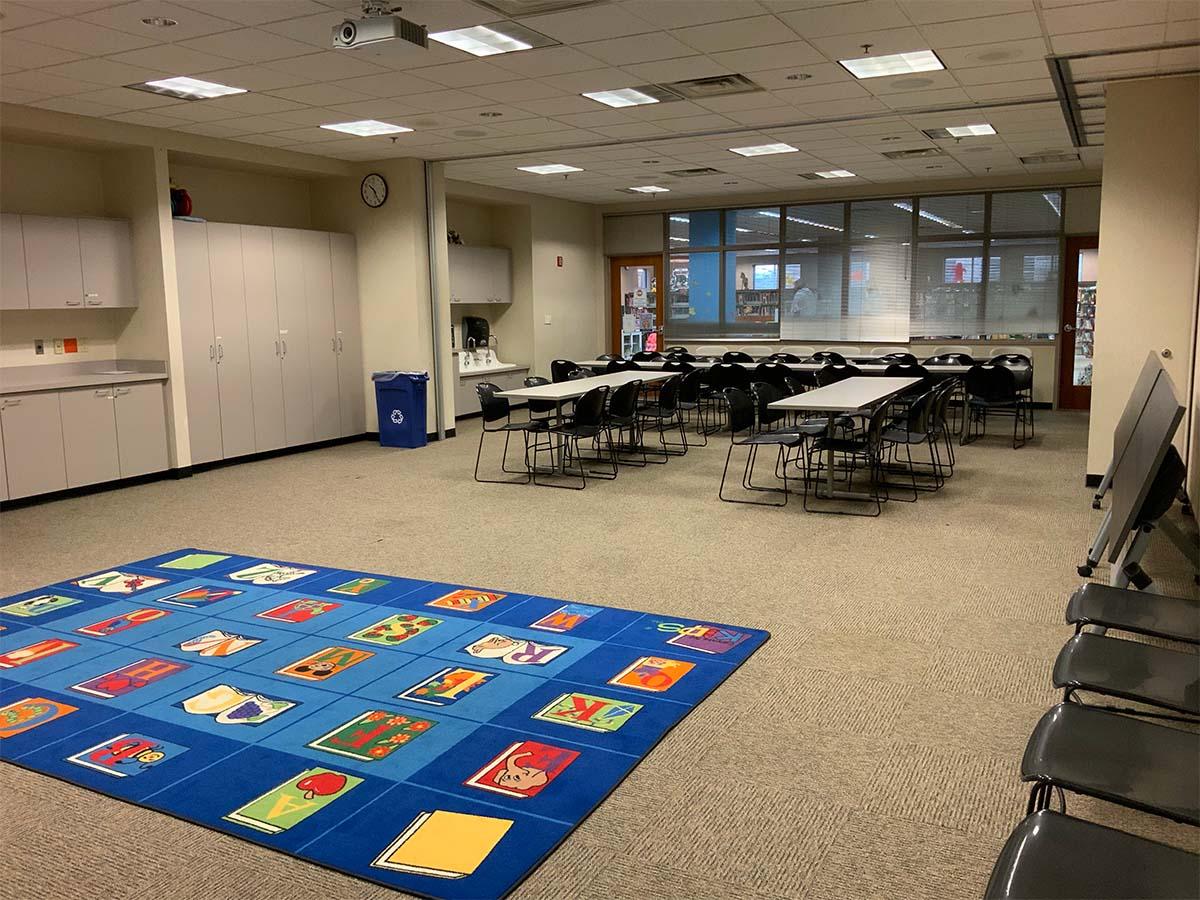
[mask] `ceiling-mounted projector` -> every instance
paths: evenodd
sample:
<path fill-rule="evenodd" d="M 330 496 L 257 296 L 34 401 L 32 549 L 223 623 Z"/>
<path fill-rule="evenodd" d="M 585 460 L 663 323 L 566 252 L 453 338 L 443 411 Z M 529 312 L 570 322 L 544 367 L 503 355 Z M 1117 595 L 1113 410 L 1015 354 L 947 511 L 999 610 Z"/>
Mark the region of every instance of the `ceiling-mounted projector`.
<path fill-rule="evenodd" d="M 428 45 L 427 27 L 407 20 L 395 14 L 401 7 L 390 8 L 384 3 L 363 0 L 363 18 L 345 20 L 332 28 L 332 45 L 334 49 L 351 49 L 381 42 L 399 39 L 427 49 Z"/>

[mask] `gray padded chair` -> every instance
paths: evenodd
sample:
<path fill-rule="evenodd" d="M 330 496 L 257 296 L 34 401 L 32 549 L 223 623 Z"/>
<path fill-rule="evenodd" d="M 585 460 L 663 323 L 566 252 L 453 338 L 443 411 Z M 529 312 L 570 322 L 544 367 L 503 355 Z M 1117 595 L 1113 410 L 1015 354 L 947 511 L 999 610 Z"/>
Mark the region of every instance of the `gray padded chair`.
<path fill-rule="evenodd" d="M 1048 808 L 1052 789 L 1056 787 L 1193 825 L 1200 825 L 1200 738 L 1200 734 L 1150 723 L 1118 713 L 1072 703 L 1061 703 L 1044 714 L 1030 737 L 1021 764 L 1021 780 L 1034 783 L 1027 812 Z"/>
<path fill-rule="evenodd" d="M 1117 830 L 1043 809 L 1024 819 L 1011 834 L 997 859 L 984 895 L 985 900 L 1124 900 L 1135 897 L 1162 900 L 1200 896 L 1200 856 Z"/>
<path fill-rule="evenodd" d="M 1159 718 L 1200 717 L 1200 658 L 1194 653 L 1175 651 L 1147 644 L 1084 633 L 1072 637 L 1059 653 L 1053 671 L 1054 686 L 1064 690 L 1064 701 L 1071 701 L 1076 690 L 1142 703 L 1183 714 L 1179 717 L 1127 709 L 1123 711 Z"/>
<path fill-rule="evenodd" d="M 1086 625 L 1094 625 L 1194 644 L 1200 644 L 1200 605 L 1194 600 L 1141 592 L 1095 583 L 1086 583 L 1076 590 L 1068 602 L 1065 621 L 1076 626 L 1077 633 Z"/>

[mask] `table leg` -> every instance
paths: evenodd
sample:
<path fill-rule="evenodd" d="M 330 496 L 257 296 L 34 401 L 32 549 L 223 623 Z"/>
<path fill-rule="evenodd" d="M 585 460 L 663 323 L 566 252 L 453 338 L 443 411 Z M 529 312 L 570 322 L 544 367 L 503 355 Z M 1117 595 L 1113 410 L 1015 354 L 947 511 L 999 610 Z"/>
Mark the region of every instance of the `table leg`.
<path fill-rule="evenodd" d="M 828 417 L 827 430 L 827 448 L 826 452 L 828 497 L 832 499 L 835 495 L 834 480 L 834 452 L 832 446 L 832 440 L 834 439 L 835 421 L 835 416 L 832 412 Z"/>

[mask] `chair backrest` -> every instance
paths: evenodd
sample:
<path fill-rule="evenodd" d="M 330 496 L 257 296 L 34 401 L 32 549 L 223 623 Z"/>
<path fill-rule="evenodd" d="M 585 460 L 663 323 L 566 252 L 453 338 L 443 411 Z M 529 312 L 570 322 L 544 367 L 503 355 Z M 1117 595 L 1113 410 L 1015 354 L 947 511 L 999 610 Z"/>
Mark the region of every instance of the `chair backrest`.
<path fill-rule="evenodd" d="M 1031 366 L 1032 362 L 1030 357 L 1019 353 L 1006 353 L 992 356 L 987 362 L 988 365 L 1000 365 L 1012 368 L 1022 368 Z"/>
<path fill-rule="evenodd" d="M 966 391 L 969 396 L 985 401 L 1002 402 L 1016 399 L 1017 395 L 1016 381 L 1012 371 L 1002 366 L 976 364 L 969 369 L 964 378 Z"/>
<path fill-rule="evenodd" d="M 658 395 L 658 406 L 661 411 L 668 412 L 674 412 L 678 407 L 680 387 L 682 380 L 682 375 L 675 375 L 661 383 Z"/>
<path fill-rule="evenodd" d="M 890 422 L 889 409 L 889 403 L 884 402 L 879 404 L 872 412 L 867 425 L 865 439 L 867 444 L 872 447 L 878 447 L 884 430 Z"/>
<path fill-rule="evenodd" d="M 573 424 L 585 426 L 596 426 L 602 424 L 606 401 L 609 391 L 609 386 L 602 385 L 591 389 L 584 394 L 576 401 Z"/>
<path fill-rule="evenodd" d="M 550 363 L 551 378 L 554 383 L 559 383 L 567 381 L 571 372 L 579 368 L 575 362 L 564 359 L 555 359 Z"/>
<path fill-rule="evenodd" d="M 771 354 L 766 361 L 790 363 L 801 363 L 803 358 L 793 353 L 781 351 Z"/>
<path fill-rule="evenodd" d="M 949 404 L 958 386 L 958 377 L 945 378 L 935 386 L 934 391 L 936 395 L 933 408 L 933 415 L 936 424 L 946 423 L 947 419 Z"/>
<path fill-rule="evenodd" d="M 669 355 L 677 353 L 685 353 L 689 352 L 687 346 L 678 345 L 665 348 L 663 352 Z"/>
<path fill-rule="evenodd" d="M 714 356 L 719 357 L 723 354 L 728 351 L 728 347 L 721 345 L 700 345 L 693 352 L 699 356 Z"/>
<path fill-rule="evenodd" d="M 654 361 L 664 359 L 663 354 L 656 351 L 647 351 L 643 350 L 635 353 L 631 357 L 633 361 Z"/>
<path fill-rule="evenodd" d="M 618 359 L 609 361 L 606 367 L 606 373 L 610 373 L 634 370 L 642 368 L 631 360 Z"/>
<path fill-rule="evenodd" d="M 935 410 L 940 394 L 936 388 L 924 392 L 915 398 L 909 406 L 907 413 L 907 430 L 914 434 L 928 434 L 932 430 L 935 419 Z"/>
<path fill-rule="evenodd" d="M 755 422 L 755 411 L 753 402 L 745 390 L 735 387 L 727 387 L 722 391 L 727 407 L 727 415 L 731 436 L 741 432 L 751 430 Z"/>
<path fill-rule="evenodd" d="M 811 356 L 811 361 L 815 362 L 830 363 L 838 365 L 846 365 L 846 358 L 841 354 L 835 351 L 826 350 L 815 353 Z"/>
<path fill-rule="evenodd" d="M 761 381 L 774 385 L 781 390 L 786 387 L 785 378 L 791 374 L 791 370 L 780 362 L 764 362 L 758 364 L 754 369 L 752 377 L 754 381 Z"/>
<path fill-rule="evenodd" d="M 497 396 L 500 389 L 496 384 L 489 382 L 477 382 L 475 388 L 480 404 L 483 419 L 485 423 L 508 418 L 510 413 L 510 404 L 508 398 Z"/>
<path fill-rule="evenodd" d="M 1019 355 L 1028 359 L 1032 359 L 1032 351 L 1030 347 L 1010 346 L 991 348 L 989 355 L 993 358 L 1006 355 Z"/>
<path fill-rule="evenodd" d="M 815 351 L 814 347 L 806 345 L 789 345 L 780 348 L 780 352 L 794 354 L 798 356 L 802 359 L 810 357 Z"/>
<path fill-rule="evenodd" d="M 591 372 L 582 368 L 577 368 L 568 373 L 568 380 L 580 380 L 593 377 Z"/>
<path fill-rule="evenodd" d="M 557 410 L 557 401 L 546 399 L 529 399 L 527 402 L 527 408 L 532 413 L 548 413 Z M 524 387 L 533 387 L 545 385 L 551 383 L 549 379 L 541 376 L 528 376 L 523 381 Z"/>
<path fill-rule="evenodd" d="M 701 369 L 692 368 L 682 375 L 678 400 L 682 402 L 692 404 L 698 403 L 704 382 L 705 373 Z"/>
<path fill-rule="evenodd" d="M 972 352 L 969 347 L 962 345 L 949 345 L 947 346 L 940 346 L 934 347 L 932 354 L 935 356 L 951 353 L 961 354 L 970 357 Z"/>
<path fill-rule="evenodd" d="M 876 347 L 872 348 L 870 355 L 874 357 L 885 357 L 895 353 L 903 353 L 908 351 L 904 348 L 893 347 Z"/>
<path fill-rule="evenodd" d="M 741 363 L 754 362 L 754 357 L 744 351 L 738 350 L 725 352 L 722 356 L 722 361 L 729 363 Z"/>
<path fill-rule="evenodd" d="M 638 399 L 643 384 L 642 380 L 633 380 L 617 387 L 609 396 L 608 408 L 610 417 L 614 419 L 631 420 L 636 412 Z"/>
<path fill-rule="evenodd" d="M 785 410 L 770 409 L 770 404 L 787 396 L 782 389 L 772 383 L 764 381 L 756 381 L 752 383 L 751 388 L 757 412 L 759 427 L 761 429 L 785 417 L 787 413 Z"/>
<path fill-rule="evenodd" d="M 791 372 L 785 378 L 785 390 L 787 396 L 793 396 L 805 392 L 809 386 L 800 376 L 804 374 L 812 375 L 808 373 Z"/>
<path fill-rule="evenodd" d="M 975 365 L 975 360 L 968 354 L 952 352 L 935 355 L 927 358 L 923 362 L 924 365 L 963 365 L 970 366 Z"/>
<path fill-rule="evenodd" d="M 748 370 L 736 363 L 721 362 L 713 365 L 708 369 L 707 382 L 719 390 L 732 387 L 738 388 L 745 392 L 750 387 L 750 375 Z"/>
<path fill-rule="evenodd" d="M 680 359 L 669 358 L 662 364 L 661 371 L 672 371 L 685 372 L 690 371 L 695 368 L 691 363 Z"/>
<path fill-rule="evenodd" d="M 625 358 L 620 355 L 616 354 L 604 354 L 597 357 L 597 360 L 602 361 L 621 360 Z"/>
<path fill-rule="evenodd" d="M 831 364 L 826 365 L 816 373 L 817 384 L 823 387 L 851 377 L 861 376 L 862 372 L 859 368 L 851 364 Z"/>
<path fill-rule="evenodd" d="M 667 358 L 670 359 L 688 362 L 695 362 L 697 358 L 695 355 L 685 350 L 674 350 L 676 351 L 671 351 L 666 354 Z"/>
<path fill-rule="evenodd" d="M 898 351 L 883 355 L 879 358 L 881 362 L 914 365 L 918 365 L 918 360 L 916 356 L 908 352 L 902 352 Z"/>
<path fill-rule="evenodd" d="M 930 373 L 926 368 L 914 362 L 910 364 L 906 363 L 891 363 L 885 370 L 884 375 L 888 377 L 896 377 L 917 378 L 921 379 L 921 383 L 904 392 L 908 394 L 926 390 L 930 382 Z"/>

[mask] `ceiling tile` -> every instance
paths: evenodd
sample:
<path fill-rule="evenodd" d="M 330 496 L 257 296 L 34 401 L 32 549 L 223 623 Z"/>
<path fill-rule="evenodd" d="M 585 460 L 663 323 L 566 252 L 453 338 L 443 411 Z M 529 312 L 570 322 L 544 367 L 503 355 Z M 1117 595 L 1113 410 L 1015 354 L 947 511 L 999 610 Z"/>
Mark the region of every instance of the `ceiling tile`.
<path fill-rule="evenodd" d="M 371 99 L 368 95 L 347 89 L 335 84 L 313 84 L 296 87 L 278 89 L 272 92 L 273 96 L 279 97 L 299 103 L 315 106 L 328 106 L 356 102 Z"/>
<path fill-rule="evenodd" d="M 743 125 L 757 125 L 791 123 L 803 117 L 794 106 L 787 105 L 774 106 L 725 112 L 726 116 Z"/>
<path fill-rule="evenodd" d="M 53 75 L 37 71 L 25 71 L 5 75 L 3 79 L 4 86 L 20 90 L 26 90 L 48 96 L 60 96 L 78 94 L 98 89 L 101 85 Z"/>
<path fill-rule="evenodd" d="M 937 53 L 947 67 L 953 70 L 977 66 L 1026 61 L 1038 61 L 1043 62 L 1048 53 L 1047 41 L 1042 37 L 1013 41 L 1006 41 L 971 46 L 948 48 L 937 47 Z"/>
<path fill-rule="evenodd" d="M 49 95 L 39 92 L 31 91 L 13 87 L 4 81 L 0 79 L 0 102 L 24 105 L 31 105 L 37 100 L 49 99 Z"/>
<path fill-rule="evenodd" d="M 146 68 L 172 75 L 193 75 L 218 69 L 224 69 L 234 65 L 239 61 L 200 52 L 176 45 L 165 44 L 159 46 L 140 49 L 108 57 L 113 61 Z"/>
<path fill-rule="evenodd" d="M 793 105 L 802 110 L 811 103 L 835 100 L 870 97 L 870 93 L 861 85 L 857 83 L 836 83 L 832 84 L 810 86 L 806 85 L 787 90 L 778 90 L 773 92 L 773 96 L 782 101 Z"/>
<path fill-rule="evenodd" d="M 308 83 L 309 79 L 302 75 L 289 74 L 266 69 L 260 66 L 236 66 L 231 68 L 205 72 L 203 75 L 204 79 L 248 90 L 261 92 Z"/>
<path fill-rule="evenodd" d="M 626 139 L 658 136 L 668 134 L 667 130 L 651 122 L 641 122 L 611 126 L 598 126 L 595 130 L 608 137 L 622 140 Z"/>
<path fill-rule="evenodd" d="M 729 74 L 724 66 L 707 56 L 697 55 L 689 57 L 638 64 L 632 64 L 625 67 L 626 71 L 637 75 L 647 83 L 667 83 L 675 81 Z"/>
<path fill-rule="evenodd" d="M 269 114 L 285 110 L 293 110 L 301 108 L 302 104 L 278 97 L 255 93 L 246 93 L 202 101 L 198 101 L 206 104 L 210 104 L 216 109 L 229 112 L 229 117 L 242 115 Z"/>
<path fill-rule="evenodd" d="M 1044 61 L 1030 61 L 1026 62 L 989 66 L 972 67 L 956 73 L 957 80 L 964 86 L 1019 81 L 1042 78 L 1047 76 L 1048 70 Z"/>
<path fill-rule="evenodd" d="M 915 91 L 957 87 L 959 83 L 950 71 L 933 71 L 900 76 L 884 77 L 869 79 L 858 82 L 864 89 L 878 96 Z"/>
<path fill-rule="evenodd" d="M 88 55 L 97 55 L 120 52 L 154 44 L 154 38 L 131 35 L 121 31 L 101 27 L 76 19 L 63 18 L 45 22 L 10 32 L 14 37 Z"/>
<path fill-rule="evenodd" d="M 316 127 L 307 127 L 285 131 L 277 132 L 278 136 L 302 143 L 324 143 L 332 141 L 370 140 L 362 138 L 348 138 L 345 134 Z"/>
<path fill-rule="evenodd" d="M 162 77 L 167 72 L 123 63 L 110 58 L 87 59 L 39 70 L 41 74 L 53 75 L 106 85 L 119 86 L 138 83 Z"/>
<path fill-rule="evenodd" d="M 983 13 L 990 15 L 1032 11 L 1033 5 L 1032 0 L 988 0 L 987 4 L 960 0 L 900 0 L 901 7 L 913 23 L 918 25 L 974 18 Z"/>
<path fill-rule="evenodd" d="M 495 127 L 506 133 L 523 134 L 540 134 L 566 130 L 570 127 L 550 118 L 535 117 L 515 122 L 498 122 Z"/>
<path fill-rule="evenodd" d="M 1164 22 L 1142 26 L 1110 29 L 1054 35 L 1050 39 L 1054 53 L 1061 55 L 1098 50 L 1119 49 L 1156 44 L 1164 40 L 1167 26 Z"/>
<path fill-rule="evenodd" d="M 574 127 L 610 126 L 624 124 L 630 124 L 634 121 L 622 111 L 614 109 L 602 109 L 598 107 L 593 111 L 555 116 L 559 121 Z"/>
<path fill-rule="evenodd" d="M 814 38 L 810 42 L 831 61 L 860 57 L 864 55 L 862 48 L 864 44 L 871 44 L 871 55 L 883 55 L 922 49 L 930 49 L 930 42 L 915 28 L 902 28 L 859 32 L 855 34 L 820 38 Z"/>
<path fill-rule="evenodd" d="M 777 16 L 801 36 L 807 38 L 835 36 L 863 31 L 907 27 L 912 23 L 894 0 L 865 0 L 865 2 L 847 3 L 792 12 L 781 12 Z"/>
<path fill-rule="evenodd" d="M 177 41 L 221 31 L 230 30 L 233 26 L 229 21 L 211 16 L 193 8 L 186 8 L 158 0 L 137 0 L 137 2 L 112 5 L 100 10 L 83 14 L 78 17 L 87 23 L 120 30 L 155 43 L 162 41 Z M 159 17 L 175 20 L 178 24 L 165 28 L 145 25 L 142 18 Z"/>
<path fill-rule="evenodd" d="M 564 43 L 575 43 L 592 40 L 601 40 L 654 31 L 657 27 L 628 11 L 614 16 L 614 10 L 605 4 L 543 15 L 521 18 L 520 24 Z"/>
<path fill-rule="evenodd" d="M 0 63 L 4 72 L 11 72 L 54 65 L 81 59 L 82 55 L 73 51 L 50 47 L 46 45 L 33 43 L 5 34 L 0 40 Z"/>
<path fill-rule="evenodd" d="M 765 71 L 751 70 L 743 73 L 757 84 L 769 90 L 790 89 L 804 85 L 814 85 L 841 82 L 850 82 L 856 80 L 843 67 L 834 63 L 825 62 L 818 64 L 806 65 L 802 67 L 773 69 Z M 788 78 L 795 73 L 810 76 L 807 78 Z"/>
<path fill-rule="evenodd" d="M 264 30 L 323 49 L 331 47 L 332 29 L 347 17 L 342 11 L 327 9 L 322 12 L 297 18 L 289 18 L 274 22 L 260 24 Z"/>
<path fill-rule="evenodd" d="M 480 85 L 472 88 L 470 92 L 482 98 L 507 103 L 544 99 L 563 96 L 563 93 L 556 88 L 544 82 L 532 79 L 524 79 L 491 85 Z"/>
<path fill-rule="evenodd" d="M 205 12 L 217 17 L 246 25 L 253 25 L 300 17 L 311 14 L 328 13 L 327 8 L 311 0 L 254 0 L 250 2 L 243 0 L 180 0 L 180 4 L 190 9 Z"/>
<path fill-rule="evenodd" d="M 403 100 L 379 99 L 337 105 L 335 108 L 338 112 L 344 114 L 347 120 L 355 120 L 368 118 L 381 119 L 418 112 L 409 104 Z"/>
<path fill-rule="evenodd" d="M 570 47 L 560 46 L 536 49 L 493 57 L 495 64 L 510 71 L 532 77 L 540 77 L 589 69 L 596 67 L 596 60 Z"/>
<path fill-rule="evenodd" d="M 112 108 L 117 111 L 151 108 L 156 108 L 161 112 L 185 106 L 189 102 L 165 96 L 126 88 L 114 87 L 76 95 L 74 99 L 84 103 L 93 103 L 102 108 Z"/>
<path fill-rule="evenodd" d="M 921 30 L 934 50 L 944 46 L 955 47 L 1037 37 L 1043 33 L 1036 13 L 1028 12 L 1007 15 L 979 18 L 958 22 L 949 22 L 924 25 Z"/>
<path fill-rule="evenodd" d="M 307 76 L 311 82 L 345 79 L 376 74 L 383 74 L 385 70 L 380 67 L 344 53 L 327 51 L 304 56 L 275 61 L 265 64 L 266 68 L 286 73 Z"/>
<path fill-rule="evenodd" d="M 1055 95 L 1053 84 L 1049 77 L 1038 79 L 994 84 L 967 86 L 963 88 L 974 101 L 988 101 L 1004 99 L 1022 99 L 1036 97 L 1050 97 Z"/>
<path fill-rule="evenodd" d="M 4 16 L 0 20 L 0 31 L 6 31 L 27 26 L 56 18 L 59 13 L 51 12 L 46 8 L 34 5 L 8 2 L 4 6 Z"/>
<path fill-rule="evenodd" d="M 954 88 L 882 95 L 879 99 L 892 109 L 913 109 L 925 107 L 932 107 L 949 106 L 959 104 L 970 105 L 970 97 L 960 88 Z"/>
<path fill-rule="evenodd" d="M 727 71 L 744 73 L 751 70 L 765 70 L 792 66 L 792 71 L 807 71 L 810 66 L 825 64 L 825 58 L 820 52 L 804 41 L 786 41 L 772 45 L 713 53 L 712 58 L 725 67 Z"/>
<path fill-rule="evenodd" d="M 473 60 L 410 70 L 408 74 L 428 80 L 440 86 L 456 88 L 492 84 L 519 79 L 521 75 L 511 72 L 481 60 Z"/>
<path fill-rule="evenodd" d="M 775 16 L 765 15 L 731 21 L 676 29 L 671 33 L 686 44 L 700 51 L 709 53 L 795 41 L 795 34 Z"/>
<path fill-rule="evenodd" d="M 697 105 L 710 111 L 724 114 L 734 112 L 761 108 L 779 105 L 779 100 L 773 93 L 766 91 L 722 97 L 716 97 L 706 100 L 696 100 Z"/>
<path fill-rule="evenodd" d="M 1048 32 L 1053 35 L 1143 25 L 1167 21 L 1168 7 L 1166 0 L 1109 0 L 1109 2 L 1094 2 L 1083 5 L 1042 10 L 1042 17 Z"/>
<path fill-rule="evenodd" d="M 394 98 L 415 93 L 425 93 L 440 90 L 442 86 L 407 73 L 388 72 L 384 74 L 378 74 L 340 80 L 335 82 L 338 86 L 373 97 L 386 98 Z"/>
<path fill-rule="evenodd" d="M 183 41 L 179 45 L 190 49 L 245 62 L 262 62 L 313 53 L 310 45 L 260 29 L 250 28 L 241 28 L 223 33 Z"/>
<path fill-rule="evenodd" d="M 461 91 L 449 90 L 431 92 L 409 95 L 402 99 L 415 110 L 432 111 L 453 110 L 474 107 L 480 105 L 482 99 L 475 95 Z"/>
<path fill-rule="evenodd" d="M 157 111 L 150 111 L 134 110 L 136 111 L 123 112 L 109 116 L 112 120 L 141 126 L 172 129 L 186 123 L 177 118 L 161 114 Z"/>
<path fill-rule="evenodd" d="M 597 103 L 581 96 L 565 95 L 563 96 L 525 101 L 510 101 L 517 107 L 539 115 L 551 116 L 592 112 L 597 110 Z"/>
<path fill-rule="evenodd" d="M 109 106 L 91 101 L 86 101 L 72 97 L 59 97 L 36 101 L 33 105 L 45 109 L 76 115 L 94 117 L 104 117 L 122 111 L 122 108 Z"/>
<path fill-rule="evenodd" d="M 681 57 L 696 54 L 693 49 L 663 32 L 651 33 L 601 41 L 594 41 L 577 45 L 577 49 L 597 59 L 614 66 Z"/>
<path fill-rule="evenodd" d="M 233 126 L 224 122 L 215 122 L 195 123 L 182 126 L 177 129 L 184 132 L 222 138 L 229 138 L 251 133 L 254 129 L 243 126 Z"/>

